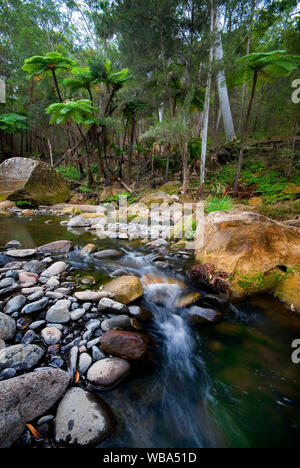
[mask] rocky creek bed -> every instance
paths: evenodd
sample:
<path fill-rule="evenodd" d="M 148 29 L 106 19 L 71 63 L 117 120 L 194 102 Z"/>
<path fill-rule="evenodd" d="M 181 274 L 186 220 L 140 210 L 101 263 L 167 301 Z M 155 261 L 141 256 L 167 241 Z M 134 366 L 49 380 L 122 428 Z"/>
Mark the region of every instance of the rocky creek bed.
<path fill-rule="evenodd" d="M 270 296 L 262 296 L 237 302 L 229 302 L 228 297 L 190 282 L 183 273 L 191 261 L 186 252 L 169 252 L 167 245 L 151 243 L 146 247 L 124 240 L 99 240 L 84 226 L 67 230 L 64 223 L 50 212 L 41 212 L 34 216 L 2 218 L 0 222 L 1 255 L 0 264 L 0 446 L 69 446 L 136 447 L 263 446 L 276 446 L 280 437 L 283 445 L 295 446 L 300 434 L 299 370 L 291 361 L 291 343 L 300 333 L 299 318 Z"/>

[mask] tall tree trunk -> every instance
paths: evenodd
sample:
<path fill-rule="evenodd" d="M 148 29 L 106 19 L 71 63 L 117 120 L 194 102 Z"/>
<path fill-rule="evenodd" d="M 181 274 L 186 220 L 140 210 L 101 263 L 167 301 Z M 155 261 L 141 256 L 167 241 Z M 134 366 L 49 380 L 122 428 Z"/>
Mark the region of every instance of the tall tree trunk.
<path fill-rule="evenodd" d="M 236 138 L 236 135 L 232 115 L 228 92 L 226 82 L 226 78 L 225 73 L 222 67 L 217 74 L 217 82 L 220 104 L 223 119 L 226 141 L 227 143 L 230 142 Z M 222 28 L 218 12 L 216 12 L 216 25 L 217 37 L 215 49 L 215 58 L 219 63 L 223 65 L 223 59 L 224 57 L 222 41 Z"/>
<path fill-rule="evenodd" d="M 86 163 L 88 180 L 88 184 L 91 186 L 93 185 L 94 181 L 91 169 L 90 159 L 89 154 L 89 149 L 88 145 L 87 140 L 81 129 L 79 125 L 76 124 L 77 127 L 84 142 L 86 150 Z"/>
<path fill-rule="evenodd" d="M 54 82 L 54 86 L 55 86 L 58 97 L 61 103 L 63 102 L 62 96 L 60 90 L 58 83 L 57 78 L 55 71 L 55 69 L 51 69 L 53 81 Z"/>
<path fill-rule="evenodd" d="M 211 14 L 210 35 L 211 43 L 210 47 L 209 60 L 209 67 L 207 79 L 205 98 L 204 110 L 204 114 L 202 134 L 202 140 L 201 161 L 200 180 L 199 195 L 202 196 L 205 179 L 206 161 L 207 149 L 208 129 L 210 109 L 210 98 L 212 78 L 212 65 L 214 53 L 214 40 L 215 14 L 215 1 L 213 0 L 211 2 Z"/>
<path fill-rule="evenodd" d="M 130 185 L 131 179 L 132 161 L 133 157 L 134 143 L 135 131 L 136 123 L 135 116 L 133 116 L 132 119 L 131 130 L 129 143 L 128 154 L 128 175 L 127 180 L 129 185 Z"/>
<path fill-rule="evenodd" d="M 169 181 L 169 174 L 170 162 L 170 158 L 171 146 L 170 143 L 167 147 L 167 157 L 166 168 L 165 183 L 168 183 Z"/>
<path fill-rule="evenodd" d="M 121 157 L 119 165 L 119 177 L 122 178 L 123 176 L 123 172 L 122 170 L 124 162 L 124 156 L 126 140 L 128 128 L 129 123 L 129 119 L 127 117 L 126 122 L 126 123 L 124 131 L 124 135 L 123 139 L 122 148 Z"/>
<path fill-rule="evenodd" d="M 249 25 L 249 31 L 247 43 L 246 55 L 249 55 L 251 50 L 252 36 L 254 17 L 256 4 L 256 0 L 251 0 L 251 11 Z M 239 131 L 241 134 L 242 130 L 242 126 L 244 113 L 244 106 L 246 97 L 247 89 L 247 84 L 246 81 L 243 85 L 242 95 L 241 102 L 241 107 L 240 120 Z"/>
<path fill-rule="evenodd" d="M 185 196 L 187 194 L 189 186 L 188 179 L 188 142 L 185 142 L 185 143 L 182 149 L 181 147 L 182 158 L 183 174 L 183 179 L 182 192 Z"/>
<path fill-rule="evenodd" d="M 236 175 L 234 184 L 233 188 L 233 192 L 236 193 L 238 189 L 238 186 L 241 172 L 243 164 L 244 156 L 249 127 L 251 114 L 252 109 L 254 100 L 258 77 L 258 71 L 255 71 L 253 80 L 251 96 L 249 103 L 246 119 L 242 137 L 241 144 L 240 152 L 238 162 Z"/>

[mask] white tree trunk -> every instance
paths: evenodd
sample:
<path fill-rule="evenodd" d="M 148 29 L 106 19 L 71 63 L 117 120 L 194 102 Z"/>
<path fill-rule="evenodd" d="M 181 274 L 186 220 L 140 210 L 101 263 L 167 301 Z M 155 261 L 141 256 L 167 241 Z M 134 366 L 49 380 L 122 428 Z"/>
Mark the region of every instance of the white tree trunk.
<path fill-rule="evenodd" d="M 164 103 L 161 103 L 161 104 L 158 110 L 159 120 L 160 123 L 162 123 L 164 114 Z"/>
<path fill-rule="evenodd" d="M 236 134 L 233 121 L 231 109 L 227 87 L 225 73 L 222 67 L 217 74 L 217 82 L 220 104 L 223 120 L 226 139 L 226 142 L 230 142 L 236 138 Z M 223 63 L 223 56 L 224 58 L 221 32 L 222 34 L 222 27 L 218 13 L 217 12 L 216 24 L 217 36 L 215 50 L 215 58 L 220 64 Z"/>
<path fill-rule="evenodd" d="M 213 34 L 214 36 L 215 18 L 215 7 L 214 0 L 212 0 L 211 15 L 210 33 L 211 37 L 211 42 L 209 58 L 209 67 L 207 79 L 203 118 L 202 139 L 201 161 L 200 184 L 200 192 L 202 192 L 203 186 L 205 182 L 205 174 L 206 164 L 207 148 L 208 130 L 210 110 L 210 100 L 212 77 L 212 65 L 214 54 L 214 41 Z"/>

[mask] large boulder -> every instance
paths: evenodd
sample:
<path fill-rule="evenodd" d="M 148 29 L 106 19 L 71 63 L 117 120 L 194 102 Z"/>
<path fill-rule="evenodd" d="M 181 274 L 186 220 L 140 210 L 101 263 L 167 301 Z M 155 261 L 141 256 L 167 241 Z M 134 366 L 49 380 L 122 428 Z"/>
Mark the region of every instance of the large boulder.
<path fill-rule="evenodd" d="M 59 400 L 66 390 L 69 384 L 70 377 L 67 372 L 57 369 L 49 369 L 49 368 L 0 382 L 0 448 L 7 448 L 19 438 L 29 422 L 42 415 L 47 411 Z"/>
<path fill-rule="evenodd" d="M 196 251 L 196 258 L 199 263 L 214 265 L 217 271 L 227 273 L 229 278 L 230 288 L 233 295 L 241 297 L 258 293 L 273 292 L 281 298 L 290 306 L 294 305 L 295 309 L 300 311 L 300 293 L 299 289 L 300 261 L 300 233 L 298 229 L 288 227 L 259 214 L 246 212 L 234 213 L 217 212 L 209 214 L 205 219 L 205 232 L 204 245 Z"/>
<path fill-rule="evenodd" d="M 95 446 L 104 441 L 109 437 L 113 426 L 111 413 L 102 400 L 94 395 L 80 388 L 70 388 L 60 403 L 55 420 L 55 439 L 58 444 L 64 446 L 91 447 Z"/>
<path fill-rule="evenodd" d="M 104 290 L 113 294 L 115 299 L 119 302 L 123 304 L 129 304 L 142 297 L 143 293 L 142 285 L 138 277 L 132 276 L 123 276 L 112 281 L 105 285 Z"/>
<path fill-rule="evenodd" d="M 142 203 L 146 205 L 146 206 L 150 208 L 152 204 L 157 204 L 162 205 L 160 204 L 170 205 L 174 204 L 176 200 L 173 196 L 169 195 L 162 191 L 157 191 L 159 192 L 152 193 L 144 196 L 140 201 L 140 203 Z"/>
<path fill-rule="evenodd" d="M 64 202 L 70 198 L 70 191 L 66 183 L 61 175 L 56 170 L 45 163 L 31 159 L 21 157 L 6 160 L 0 166 L 0 200 L 8 199 L 13 201 L 22 200 L 27 200 L 36 203 L 47 205 Z"/>

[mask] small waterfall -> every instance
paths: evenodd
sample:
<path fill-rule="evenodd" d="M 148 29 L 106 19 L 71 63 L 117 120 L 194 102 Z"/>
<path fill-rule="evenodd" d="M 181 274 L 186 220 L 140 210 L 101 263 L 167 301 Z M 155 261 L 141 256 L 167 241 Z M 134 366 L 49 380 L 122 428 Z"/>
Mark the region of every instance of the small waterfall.
<path fill-rule="evenodd" d="M 161 389 L 161 419 L 166 428 L 173 432 L 177 432 L 179 438 L 186 442 L 186 446 L 201 447 L 210 445 L 204 430 L 205 424 L 205 402 L 209 389 L 209 378 L 206 372 L 205 365 L 196 346 L 196 342 L 191 328 L 185 318 L 184 310 L 176 314 L 175 300 L 182 294 L 182 286 L 178 284 L 168 284 L 168 279 L 160 276 L 158 280 L 163 283 L 151 284 L 144 289 L 146 307 L 152 311 L 153 317 L 153 334 L 157 336 L 158 340 L 162 347 L 162 363 L 160 372 L 157 380 Z"/>

